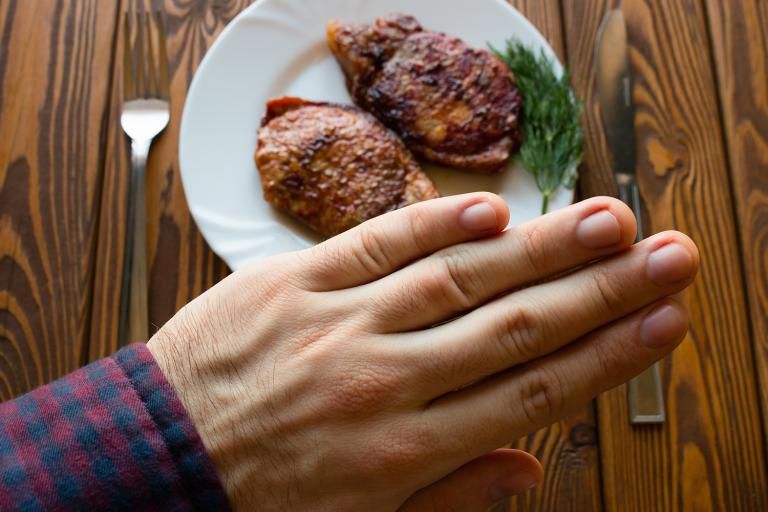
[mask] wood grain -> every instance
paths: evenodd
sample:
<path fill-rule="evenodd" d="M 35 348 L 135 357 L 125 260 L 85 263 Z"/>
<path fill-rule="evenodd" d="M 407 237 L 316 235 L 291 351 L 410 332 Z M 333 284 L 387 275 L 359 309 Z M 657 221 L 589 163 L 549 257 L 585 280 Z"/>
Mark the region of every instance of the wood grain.
<path fill-rule="evenodd" d="M 228 268 L 208 247 L 191 218 L 182 189 L 178 161 L 178 142 L 180 121 L 186 93 L 194 73 L 205 52 L 225 25 L 250 2 L 243 0 L 208 2 L 190 2 L 179 0 L 160 1 L 123 1 L 122 9 L 141 10 L 150 8 L 162 10 L 166 21 L 171 83 L 171 115 L 169 125 L 153 145 L 147 168 L 147 256 L 149 264 L 149 309 L 150 335 L 166 322 L 178 309 L 228 274 Z M 105 175 L 99 238 L 99 257 L 96 263 L 96 280 L 90 358 L 95 360 L 117 350 L 116 321 L 119 306 L 120 284 L 119 279 L 125 235 L 129 167 L 127 142 L 119 127 L 118 117 L 121 103 L 120 81 L 116 79 L 110 112 L 114 117 L 107 138 L 112 149 Z M 121 42 L 117 51 L 122 51 Z"/>
<path fill-rule="evenodd" d="M 765 435 L 768 440 L 768 424 L 765 420 L 768 415 L 768 2 L 760 0 L 744 0 L 740 2 L 723 2 L 707 0 L 706 4 L 718 86 L 720 94 L 721 114 L 730 166 L 740 239 L 756 361 L 759 377 Z"/>
<path fill-rule="evenodd" d="M 499 504 L 492 510 L 499 511 L 521 511 L 525 510 L 550 511 L 588 511 L 602 509 L 601 498 L 596 420 L 593 405 L 582 411 L 513 443 L 513 447 L 525 450 L 537 456 L 544 466 L 545 478 L 541 485 L 534 491 Z M 529 0 L 510 0 L 511 4 L 527 17 L 548 40 L 561 62 L 568 62 L 564 46 L 560 3 L 556 0 L 537 1 Z"/>
<path fill-rule="evenodd" d="M 669 419 L 663 427 L 633 427 L 629 424 L 624 386 L 600 397 L 598 405 L 604 501 L 607 510 L 765 510 L 768 496 L 760 419 L 734 215 L 721 128 L 705 17 L 700 2 L 625 0 L 622 7 L 627 17 L 637 110 L 638 172 L 653 231 L 674 228 L 687 232 L 699 246 L 703 256 L 700 276 L 686 298 L 691 312 L 691 332 L 680 348 L 664 361 L 663 372 Z M 600 0 L 563 2 L 568 49 L 577 86 L 587 98 L 587 144 L 592 164 L 599 168 L 608 165 L 593 85 L 593 43 L 599 21 L 611 3 Z"/>
<path fill-rule="evenodd" d="M 598 399 L 599 430 L 592 408 L 516 442 L 542 459 L 547 475 L 541 490 L 501 505 L 494 510 L 768 510 L 768 483 L 760 408 L 768 412 L 768 15 L 768 1 L 721 2 L 717 0 L 623 0 L 628 19 L 637 106 L 638 171 L 649 224 L 656 231 L 674 227 L 690 234 L 702 250 L 702 273 L 691 292 L 683 297 L 692 311 L 692 333 L 663 366 L 669 421 L 663 428 L 630 427 L 624 387 Z M 167 19 L 172 72 L 172 122 L 153 150 L 148 169 L 148 247 L 151 329 L 161 325 L 181 306 L 227 274 L 226 266 L 210 251 L 191 220 L 181 187 L 177 156 L 179 123 L 186 90 L 199 61 L 221 30 L 250 0 L 0 0 L 0 400 L 5 400 L 115 350 L 129 165 L 126 141 L 118 123 L 121 104 L 119 16 L 123 10 L 162 8 Z M 581 197 L 615 193 L 594 90 L 593 54 L 596 29 L 611 0 L 511 0 L 544 34 L 571 69 L 576 90 L 587 99 L 585 160 L 579 186 Z"/>
<path fill-rule="evenodd" d="M 101 179 L 100 168 L 106 154 L 98 141 L 107 121 L 105 110 L 110 83 L 116 5 L 98 0 L 41 0 L 33 2 L 9 1 L 0 2 L 0 226 L 0 400 L 5 400 L 82 366 L 87 348 Z"/>

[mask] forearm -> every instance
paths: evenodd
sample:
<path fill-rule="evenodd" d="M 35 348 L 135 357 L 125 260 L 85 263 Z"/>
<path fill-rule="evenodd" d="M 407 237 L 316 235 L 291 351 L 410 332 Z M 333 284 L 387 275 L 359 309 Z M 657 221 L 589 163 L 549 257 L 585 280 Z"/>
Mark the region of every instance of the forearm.
<path fill-rule="evenodd" d="M 229 508 L 218 478 L 195 429 L 181 403 L 144 345 L 136 344 L 16 399 L 0 405 L 0 509 L 115 510 L 173 509 L 178 510 L 210 509 L 224 510 Z"/>

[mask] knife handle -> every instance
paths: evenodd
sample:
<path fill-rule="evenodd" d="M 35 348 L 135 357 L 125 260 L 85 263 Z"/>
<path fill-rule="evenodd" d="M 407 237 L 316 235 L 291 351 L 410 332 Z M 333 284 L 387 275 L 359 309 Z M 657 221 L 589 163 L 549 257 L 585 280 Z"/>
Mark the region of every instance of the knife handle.
<path fill-rule="evenodd" d="M 636 243 L 644 238 L 642 219 L 642 214 L 639 190 L 635 177 L 631 175 L 622 174 L 617 177 L 617 182 L 619 197 L 625 204 L 629 205 L 635 215 L 637 224 L 637 230 Z"/>
<path fill-rule="evenodd" d="M 659 363 L 657 362 L 629 382 L 628 387 L 628 399 L 631 424 L 660 424 L 665 422 L 665 409 L 661 383 Z M 617 179 L 617 184 L 620 199 L 630 207 L 635 215 L 637 223 L 637 241 L 644 239 L 640 195 L 635 176 L 626 174 L 618 174 Z"/>

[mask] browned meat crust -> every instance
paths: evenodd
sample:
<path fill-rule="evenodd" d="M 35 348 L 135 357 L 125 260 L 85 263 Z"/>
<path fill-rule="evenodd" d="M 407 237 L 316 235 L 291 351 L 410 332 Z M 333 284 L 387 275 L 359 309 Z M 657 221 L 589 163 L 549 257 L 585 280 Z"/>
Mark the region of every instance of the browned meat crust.
<path fill-rule="evenodd" d="M 259 132 L 255 161 L 259 171 L 266 201 L 310 226 L 323 235 L 332 236 L 383 213 L 409 204 L 440 196 L 433 184 L 421 170 L 414 157 L 396 136 L 372 116 L 353 106 L 311 102 L 296 98 L 286 97 L 270 101 Z"/>
<path fill-rule="evenodd" d="M 376 20 L 371 26 L 331 20 L 327 27 L 329 45 L 345 73 L 348 88 L 356 104 L 369 111 L 400 135 L 409 148 L 424 158 L 459 169 L 490 174 L 501 169 L 512 151 L 518 148 L 520 140 L 518 125 L 522 101 L 511 73 L 503 63 L 488 51 L 470 48 L 459 39 L 440 33 L 423 30 L 412 16 L 393 14 Z"/>

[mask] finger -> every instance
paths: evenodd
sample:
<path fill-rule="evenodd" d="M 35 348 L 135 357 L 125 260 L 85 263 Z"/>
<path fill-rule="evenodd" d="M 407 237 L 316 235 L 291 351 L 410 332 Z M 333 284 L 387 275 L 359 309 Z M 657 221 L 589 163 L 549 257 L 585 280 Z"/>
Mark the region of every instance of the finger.
<path fill-rule="evenodd" d="M 501 298 L 451 322 L 410 335 L 402 350 L 405 361 L 401 364 L 412 369 L 419 379 L 426 397 L 431 398 L 506 369 L 546 355 L 603 325 L 618 319 L 655 301 L 680 291 L 692 282 L 698 266 L 698 252 L 695 245 L 687 236 L 677 232 L 664 232 L 638 243 L 629 250 L 552 281 L 521 290 Z"/>
<path fill-rule="evenodd" d="M 425 201 L 379 216 L 303 252 L 307 268 L 303 270 L 310 285 L 317 291 L 335 290 L 360 285 L 387 275 L 412 261 L 454 244 L 495 234 L 503 230 L 508 223 L 509 213 L 506 203 L 499 197 L 490 193 L 471 193 Z"/>
<path fill-rule="evenodd" d="M 459 512 L 482 512 L 495 503 L 507 497 L 523 493 L 538 485 L 543 476 L 543 470 L 538 460 L 532 455 L 524 451 L 511 449 L 498 449 L 466 464 L 442 479 L 415 493 L 400 507 L 399 512 L 442 512 L 448 510 Z"/>
<path fill-rule="evenodd" d="M 688 327 L 687 311 L 678 303 L 668 298 L 590 334 L 574 344 L 552 354 L 436 400 L 422 413 L 422 421 L 446 429 L 445 435 L 457 431 L 465 433 L 465 439 L 473 439 L 473 446 L 468 447 L 469 452 L 458 457 L 474 457 L 504 443 L 550 423 L 582 407 L 597 394 L 614 387 L 630 379 L 672 350 L 683 339 Z M 445 448 L 452 453 L 456 447 L 450 446 Z"/>
<path fill-rule="evenodd" d="M 620 201 L 607 197 L 596 197 L 551 213 L 524 224 L 511 228 L 500 236 L 453 246 L 440 251 L 360 290 L 359 297 L 366 297 L 365 304 L 360 309 L 373 319 L 373 328 L 390 332 L 422 328 L 455 316 L 459 312 L 473 308 L 504 292 L 548 277 L 624 249 L 634 242 L 636 230 L 636 222 L 631 210 Z"/>

